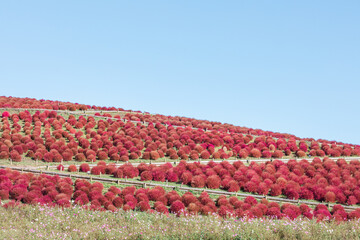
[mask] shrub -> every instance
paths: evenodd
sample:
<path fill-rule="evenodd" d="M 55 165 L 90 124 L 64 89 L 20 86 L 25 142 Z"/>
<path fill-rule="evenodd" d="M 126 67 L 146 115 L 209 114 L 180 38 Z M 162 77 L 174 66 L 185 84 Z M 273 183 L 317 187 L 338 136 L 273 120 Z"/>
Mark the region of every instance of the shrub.
<path fill-rule="evenodd" d="M 84 163 L 80 165 L 79 170 L 82 172 L 89 172 L 90 170 L 90 166 L 86 163 Z"/>
<path fill-rule="evenodd" d="M 273 218 L 277 219 L 281 219 L 282 218 L 282 214 L 280 210 L 280 208 L 274 207 L 270 207 L 272 208 L 268 208 L 266 212 L 266 215 Z"/>
<path fill-rule="evenodd" d="M 354 196 L 349 196 L 347 202 L 348 205 L 354 205 L 358 203 L 358 201 L 356 197 Z"/>
<path fill-rule="evenodd" d="M 166 215 L 169 214 L 168 208 L 163 204 L 159 204 L 155 207 L 155 211 L 156 211 L 158 212 Z"/>
<path fill-rule="evenodd" d="M 153 178 L 152 172 L 150 171 L 143 171 L 140 176 L 141 176 L 141 181 L 151 181 Z"/>
<path fill-rule="evenodd" d="M 64 171 L 64 166 L 60 164 L 60 165 L 57 166 L 57 170 L 62 171 Z"/>
<path fill-rule="evenodd" d="M 293 188 L 290 188 L 285 190 L 285 194 L 287 197 L 288 198 L 294 200 L 295 200 L 299 199 L 299 194 L 297 190 Z"/>
<path fill-rule="evenodd" d="M 238 156 L 243 159 L 247 158 L 249 154 L 247 150 L 243 149 L 239 151 Z"/>
<path fill-rule="evenodd" d="M 84 154 L 82 153 L 77 153 L 75 156 L 75 160 L 80 161 L 81 162 L 86 160 L 86 158 Z"/>
<path fill-rule="evenodd" d="M 178 175 L 171 169 L 167 171 L 166 174 L 166 179 L 170 182 L 178 182 Z"/>
<path fill-rule="evenodd" d="M 256 158 L 260 158 L 262 154 L 261 153 L 259 149 L 255 148 L 253 148 L 250 152 L 250 156 Z"/>
<path fill-rule="evenodd" d="M 306 156 L 306 153 L 304 151 L 300 150 L 299 149 L 296 153 L 296 156 L 302 158 Z"/>
<path fill-rule="evenodd" d="M 117 169 L 113 172 L 113 176 L 116 178 L 123 178 L 124 176 L 123 175 L 123 171 L 122 170 L 118 168 L 119 169 Z"/>
<path fill-rule="evenodd" d="M 180 179 L 183 184 L 187 184 L 186 185 L 191 183 L 192 179 L 193 176 L 191 172 L 187 171 L 183 172 L 180 178 Z"/>
<path fill-rule="evenodd" d="M 137 206 L 137 207 L 140 211 L 145 212 L 151 209 L 151 208 L 148 202 L 144 201 L 142 201 L 138 203 Z"/>
<path fill-rule="evenodd" d="M 254 197 L 250 196 L 249 196 L 245 198 L 244 203 L 250 204 L 252 206 L 256 205 L 258 203 L 256 199 Z"/>
<path fill-rule="evenodd" d="M 103 160 L 108 159 L 108 154 L 104 151 L 98 151 L 97 154 L 97 156 L 99 160 Z"/>
<path fill-rule="evenodd" d="M 206 150 L 205 150 L 201 152 L 200 157 L 203 159 L 209 159 L 210 157 L 210 153 Z"/>
<path fill-rule="evenodd" d="M 179 200 L 175 201 L 175 202 L 171 204 L 170 209 L 171 212 L 176 214 L 179 215 L 185 210 L 185 205 L 180 201 Z"/>
<path fill-rule="evenodd" d="M 311 191 L 305 187 L 301 187 L 300 190 L 299 197 L 303 199 L 314 199 L 314 195 L 313 195 L 312 191 Z"/>
<path fill-rule="evenodd" d="M 253 182 L 254 181 L 251 181 L 247 182 L 244 186 L 244 190 L 248 192 L 252 192 L 255 193 L 258 187 L 257 183 Z"/>
<path fill-rule="evenodd" d="M 336 200 L 336 196 L 334 192 L 329 191 L 329 192 L 326 193 L 324 197 L 325 197 L 325 201 L 330 202 L 335 202 Z"/>
<path fill-rule="evenodd" d="M 115 153 L 114 153 L 110 155 L 110 160 L 117 161 L 121 160 L 120 159 L 120 158 L 119 154 Z"/>
<path fill-rule="evenodd" d="M 123 204 L 123 199 L 120 197 L 115 197 L 112 202 L 115 207 L 120 208 Z"/>
<path fill-rule="evenodd" d="M 286 215 L 286 216 L 292 220 L 296 219 L 299 215 L 300 217 L 301 212 L 299 208 L 294 205 L 289 205 L 289 206 L 284 208 L 282 211 L 282 213 Z"/>
<path fill-rule="evenodd" d="M 237 192 L 241 189 L 240 188 L 238 184 L 235 180 L 231 180 L 230 182 L 229 180 L 229 186 L 228 191 L 231 192 Z"/>
<path fill-rule="evenodd" d="M 265 158 L 271 158 L 272 154 L 270 151 L 266 150 L 262 152 L 262 157 Z"/>
<path fill-rule="evenodd" d="M 216 189 L 220 188 L 221 180 L 219 176 L 217 175 L 211 175 L 213 176 L 209 176 L 206 180 L 206 186 L 211 189 Z"/>
<path fill-rule="evenodd" d="M 0 192 L 0 198 L 1 200 L 5 200 L 9 199 L 9 190 L 5 189 L 1 189 Z"/>
<path fill-rule="evenodd" d="M 71 165 L 68 167 L 68 171 L 71 172 L 76 172 L 77 171 L 77 167 L 75 165 Z"/>
<path fill-rule="evenodd" d="M 205 181 L 203 177 L 204 176 L 198 175 L 193 177 L 192 176 L 191 185 L 192 187 L 201 188 L 203 188 L 205 185 Z"/>
<path fill-rule="evenodd" d="M 116 197 L 114 193 L 110 191 L 108 192 L 104 195 L 109 201 L 113 201 L 115 198 Z"/>
<path fill-rule="evenodd" d="M 154 189 L 150 189 L 147 194 L 148 197 L 150 201 L 158 201 L 159 198 L 163 195 L 161 191 L 159 189 L 153 188 Z"/>
<path fill-rule="evenodd" d="M 93 168 L 92 166 L 91 173 L 91 174 L 96 175 L 100 175 L 101 173 L 101 167 L 99 166 L 94 166 Z"/>
<path fill-rule="evenodd" d="M 1 151 L 0 154 L 0 159 L 8 159 L 9 157 L 9 155 L 7 151 Z"/>
<path fill-rule="evenodd" d="M 21 162 L 21 157 L 22 159 L 21 155 L 16 151 L 14 150 L 10 152 L 10 158 L 15 162 Z"/>
<path fill-rule="evenodd" d="M 158 152 L 159 151 L 151 151 L 150 153 L 150 157 L 152 160 L 156 160 L 160 158 L 160 156 Z"/>
<path fill-rule="evenodd" d="M 11 199 L 20 200 L 22 199 L 27 192 L 27 189 L 21 186 L 16 186 L 15 184 L 15 186 L 11 188 L 10 192 L 9 192 Z"/>
<path fill-rule="evenodd" d="M 165 173 L 163 169 L 159 167 L 155 168 L 152 172 L 153 180 L 155 181 L 159 181 L 164 182 L 165 180 Z"/>
<path fill-rule="evenodd" d="M 139 170 L 131 165 L 132 164 L 125 164 L 118 168 L 123 171 L 123 173 L 124 177 L 131 178 L 137 177 L 139 174 Z"/>
<path fill-rule="evenodd" d="M 264 183 L 260 183 L 256 191 L 258 194 L 263 195 L 267 195 L 269 191 L 269 187 L 265 184 L 267 183 L 262 182 Z"/>
<path fill-rule="evenodd" d="M 275 158 L 282 158 L 283 156 L 283 152 L 279 150 L 277 150 L 273 152 L 272 157 Z"/>
<path fill-rule="evenodd" d="M 126 155 L 124 155 L 120 157 L 120 161 L 124 162 L 128 162 L 129 161 L 129 157 Z"/>

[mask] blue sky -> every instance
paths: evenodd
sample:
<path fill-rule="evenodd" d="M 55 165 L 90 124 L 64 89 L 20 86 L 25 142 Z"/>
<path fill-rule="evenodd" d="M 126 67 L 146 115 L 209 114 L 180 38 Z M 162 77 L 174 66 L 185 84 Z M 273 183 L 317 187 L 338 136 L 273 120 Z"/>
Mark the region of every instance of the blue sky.
<path fill-rule="evenodd" d="M 352 1 L 144 1 L 7 1 L 0 4 L 0 95 L 69 101 L 102 106 L 113 106 L 164 114 L 191 117 L 274 131 L 291 133 L 301 137 L 311 137 L 360 144 L 360 102 L 359 98 L 360 76 L 360 1 Z"/>

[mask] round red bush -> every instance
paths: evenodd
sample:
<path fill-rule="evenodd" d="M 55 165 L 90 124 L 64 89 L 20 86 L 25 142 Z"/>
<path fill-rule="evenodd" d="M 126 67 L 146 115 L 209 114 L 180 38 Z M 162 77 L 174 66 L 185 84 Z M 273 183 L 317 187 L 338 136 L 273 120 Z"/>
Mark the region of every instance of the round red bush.
<path fill-rule="evenodd" d="M 220 188 L 221 180 L 219 176 L 217 175 L 213 175 L 209 176 L 206 180 L 206 186 L 211 189 L 216 189 Z"/>
<path fill-rule="evenodd" d="M 192 176 L 191 185 L 192 187 L 199 188 L 203 188 L 205 185 L 205 181 L 203 177 L 204 176 L 198 175 L 193 177 Z"/>
<path fill-rule="evenodd" d="M 151 171 L 143 171 L 140 176 L 141 177 L 141 181 L 151 181 L 153 179 L 153 175 Z"/>
<path fill-rule="evenodd" d="M 83 163 L 82 165 L 81 163 L 79 170 L 82 172 L 89 172 L 90 171 L 90 167 L 87 163 Z"/>
<path fill-rule="evenodd" d="M 77 167 L 75 165 L 71 165 L 68 167 L 68 171 L 71 172 L 76 172 L 77 171 Z"/>
<path fill-rule="evenodd" d="M 179 200 L 175 201 L 175 202 L 171 204 L 170 209 L 170 210 L 172 213 L 176 213 L 178 215 L 182 213 L 182 211 L 183 213 L 185 209 L 185 205 Z"/>

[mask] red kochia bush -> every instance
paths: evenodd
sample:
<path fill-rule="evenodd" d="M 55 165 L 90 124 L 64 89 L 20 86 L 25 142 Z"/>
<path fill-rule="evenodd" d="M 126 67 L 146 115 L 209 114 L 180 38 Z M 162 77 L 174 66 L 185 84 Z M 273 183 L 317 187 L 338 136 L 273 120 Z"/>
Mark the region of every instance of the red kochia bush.
<path fill-rule="evenodd" d="M 186 171 L 183 173 L 182 174 L 180 178 L 180 180 L 183 184 L 187 184 L 191 183 L 192 178 L 193 176 L 191 172 L 187 171 Z"/>
<path fill-rule="evenodd" d="M 241 189 L 240 188 L 238 184 L 235 180 L 231 180 L 230 182 L 229 180 L 229 186 L 228 191 L 231 192 L 237 192 Z"/>
<path fill-rule="evenodd" d="M 159 189 L 153 188 L 154 189 L 150 189 L 147 194 L 148 198 L 150 199 L 148 200 L 154 201 L 158 201 L 159 198 L 163 195 L 162 193 Z"/>
<path fill-rule="evenodd" d="M 91 174 L 96 175 L 100 175 L 101 173 L 101 167 L 99 166 L 94 166 L 91 170 Z"/>
<path fill-rule="evenodd" d="M 76 172 L 77 171 L 77 167 L 75 165 L 71 165 L 68 167 L 68 171 L 71 172 Z"/>
<path fill-rule="evenodd" d="M 185 210 L 185 205 L 179 200 L 175 201 L 175 202 L 171 204 L 170 209 L 171 212 L 176 214 L 179 215 Z"/>
<path fill-rule="evenodd" d="M 272 184 L 271 186 L 270 195 L 273 196 L 277 196 L 281 195 L 282 191 L 282 190 L 279 184 Z"/>
<path fill-rule="evenodd" d="M 178 175 L 171 169 L 167 171 L 166 174 L 166 179 L 170 182 L 178 182 Z"/>
<path fill-rule="evenodd" d="M 106 152 L 104 151 L 98 151 L 97 156 L 99 160 L 103 160 L 108 159 L 108 156 Z"/>
<path fill-rule="evenodd" d="M 138 209 L 143 212 L 150 210 L 151 208 L 148 202 L 144 201 L 142 201 L 138 203 L 137 206 Z"/>
<path fill-rule="evenodd" d="M 112 173 L 115 178 L 123 178 L 124 176 L 123 175 L 123 171 L 121 169 L 117 169 Z"/>
<path fill-rule="evenodd" d="M 282 158 L 283 156 L 283 152 L 279 150 L 276 150 L 272 155 L 273 158 Z"/>
<path fill-rule="evenodd" d="M 17 151 L 13 150 L 12 152 L 11 150 L 10 157 L 14 162 L 21 162 L 21 156 Z"/>
<path fill-rule="evenodd" d="M 206 150 L 205 150 L 201 152 L 200 157 L 203 159 L 209 159 L 210 157 L 210 153 Z"/>
<path fill-rule="evenodd" d="M 260 158 L 262 154 L 261 153 L 259 149 L 255 148 L 250 151 L 250 155 L 255 158 Z"/>
<path fill-rule="evenodd" d="M 267 216 L 278 219 L 281 219 L 283 215 L 280 210 L 280 208 L 274 207 L 270 207 L 272 208 L 268 208 L 266 214 Z"/>
<path fill-rule="evenodd" d="M 21 186 L 17 186 L 15 185 L 12 189 L 11 187 L 10 194 L 11 198 L 17 200 L 21 200 L 27 192 L 27 189 L 26 188 Z"/>
<path fill-rule="evenodd" d="M 219 176 L 217 175 L 211 175 L 213 176 L 209 176 L 206 180 L 206 186 L 211 189 L 216 189 L 220 188 L 221 180 Z"/>
<path fill-rule="evenodd" d="M 194 187 L 199 188 L 203 188 L 205 186 L 205 182 L 204 178 L 200 175 L 196 175 L 198 176 L 194 176 L 191 181 L 191 186 Z"/>
<path fill-rule="evenodd" d="M 1 189 L 0 192 L 0 198 L 1 200 L 5 200 L 9 199 L 9 190 L 5 189 Z"/>
<path fill-rule="evenodd" d="M 64 171 L 64 166 L 60 164 L 60 165 L 57 166 L 57 170 L 62 171 Z"/>
<path fill-rule="evenodd" d="M 137 177 L 139 174 L 139 170 L 131 165 L 132 164 L 125 164 L 118 168 L 123 171 L 123 173 L 124 177 L 131 178 Z"/>
<path fill-rule="evenodd" d="M 245 203 L 249 204 L 253 206 L 257 204 L 257 200 L 253 197 L 251 196 L 249 196 L 245 198 L 244 203 Z"/>
<path fill-rule="evenodd" d="M 165 173 L 163 169 L 158 167 L 156 168 L 152 171 L 153 179 L 155 181 L 159 181 L 164 182 L 165 180 Z"/>
<path fill-rule="evenodd" d="M 77 153 L 75 156 L 75 158 L 76 160 L 82 162 L 80 161 L 85 161 L 86 159 L 85 155 L 82 153 Z"/>
<path fill-rule="evenodd" d="M 287 197 L 287 198 L 295 200 L 299 199 L 299 194 L 297 190 L 293 188 L 289 188 L 291 189 L 286 189 L 285 194 Z"/>
<path fill-rule="evenodd" d="M 169 214 L 168 208 L 163 204 L 158 204 L 155 208 L 156 211 L 158 212 L 166 215 Z"/>
<path fill-rule="evenodd" d="M 141 181 L 151 181 L 153 179 L 153 175 L 152 175 L 151 171 L 143 171 L 140 176 L 141 176 Z"/>
<path fill-rule="evenodd" d="M 335 193 L 329 191 L 329 193 L 328 191 L 325 195 L 325 201 L 330 202 L 334 202 L 336 201 L 336 197 Z"/>
<path fill-rule="evenodd" d="M 354 205 L 358 203 L 358 201 L 355 196 L 349 196 L 347 202 L 348 205 Z"/>
<path fill-rule="evenodd" d="M 4 111 L 2 114 L 2 118 L 6 118 L 10 117 L 10 113 L 8 111 Z"/>
<path fill-rule="evenodd" d="M 87 163 L 83 163 L 82 165 L 81 163 L 79 170 L 82 172 L 86 172 L 90 171 L 90 167 Z"/>
<path fill-rule="evenodd" d="M 151 151 L 150 153 L 150 157 L 152 160 L 156 160 L 160 158 L 160 156 L 158 152 L 159 151 Z"/>
<path fill-rule="evenodd" d="M 306 156 L 306 153 L 304 151 L 300 150 L 299 149 L 296 153 L 297 158 L 298 157 L 302 157 L 301 158 Z"/>
<path fill-rule="evenodd" d="M 120 197 L 115 197 L 112 202 L 115 207 L 120 208 L 123 204 L 123 199 Z"/>

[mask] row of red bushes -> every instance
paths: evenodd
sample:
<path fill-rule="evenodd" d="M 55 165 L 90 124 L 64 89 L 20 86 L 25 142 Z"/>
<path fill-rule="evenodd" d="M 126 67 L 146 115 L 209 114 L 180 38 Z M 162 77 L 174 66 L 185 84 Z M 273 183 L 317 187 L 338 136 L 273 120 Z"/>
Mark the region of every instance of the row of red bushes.
<path fill-rule="evenodd" d="M 204 120 L 199 120 L 191 118 L 166 116 L 157 114 L 153 115 L 146 113 L 130 112 L 125 115 L 124 119 L 138 121 L 165 124 L 175 126 L 182 126 L 194 128 L 198 128 L 204 130 L 212 130 L 225 133 L 231 133 L 255 135 L 269 137 L 291 139 L 309 141 L 314 141 L 314 138 L 300 138 L 290 134 L 285 134 L 262 130 L 236 126 L 229 124 L 225 124 Z M 46 100 L 38 100 L 31 98 L 21 98 L 0 96 L 0 108 L 34 108 L 54 110 L 86 110 L 90 109 L 99 110 L 124 110 L 121 108 L 93 106 L 75 103 Z M 319 143 L 344 145 L 342 142 L 330 141 L 319 139 Z M 112 116 L 108 114 L 102 114 L 105 116 Z"/>
<path fill-rule="evenodd" d="M 360 162 L 357 160 L 353 160 L 349 163 L 342 159 L 334 161 L 324 157 L 323 161 L 317 158 L 310 163 L 306 160 L 297 161 L 292 159 L 286 163 L 277 160 L 259 164 L 252 162 L 249 166 L 245 166 L 242 162 L 238 161 L 232 164 L 226 161 L 220 163 L 210 162 L 205 165 L 198 162 L 194 163 L 189 163 L 182 161 L 176 167 L 169 163 L 159 166 L 142 163 L 136 167 L 130 164 L 125 164 L 119 167 L 100 161 L 97 166 L 91 168 L 85 163 L 81 165 L 79 169 L 72 165 L 67 170 L 72 172 L 75 171 L 90 172 L 95 175 L 104 174 L 109 174 L 119 178 L 134 178 L 140 176 L 140 181 L 162 181 L 176 182 L 199 188 L 219 189 L 220 188 L 232 192 L 243 191 L 263 195 L 268 195 L 275 196 L 284 195 L 288 198 L 293 199 L 314 199 L 319 201 L 336 202 L 343 204 L 353 205 L 360 202 Z M 57 168 L 63 170 L 62 164 Z"/>
<path fill-rule="evenodd" d="M 152 212 L 159 212 L 165 214 L 173 213 L 178 215 L 197 214 L 217 214 L 223 217 L 229 217 L 234 216 L 238 217 L 257 218 L 265 216 L 273 218 L 281 218 L 286 217 L 293 219 L 302 216 L 310 219 L 314 217 L 320 220 L 327 220 L 334 219 L 338 221 L 360 218 L 360 211 L 356 210 L 348 214 L 344 211 L 343 207 L 339 205 L 335 205 L 330 213 L 329 209 L 324 205 L 318 205 L 314 210 L 303 204 L 299 206 L 288 204 L 280 205 L 274 202 L 270 202 L 264 199 L 259 202 L 254 197 L 247 197 L 242 201 L 235 197 L 228 198 L 224 196 L 219 197 L 214 201 L 205 191 L 198 197 L 194 196 L 191 192 L 187 192 L 181 196 L 175 191 L 166 192 L 162 187 L 156 187 L 152 189 L 144 188 L 127 187 L 122 190 L 112 185 L 103 195 L 104 187 L 100 182 L 91 183 L 85 180 L 78 179 L 74 182 L 69 178 L 61 178 L 57 176 L 49 176 L 44 174 L 37 176 L 30 173 L 22 173 L 8 169 L 0 169 L 0 200 L 11 199 L 15 201 L 4 204 L 4 208 L 21 203 L 26 204 L 43 204 L 55 206 L 69 207 L 74 204 L 81 205 L 85 208 L 96 210 L 108 210 L 115 211 L 120 208 L 124 210 L 136 210 Z"/>
<path fill-rule="evenodd" d="M 2 118 L 1 127 L 2 134 L 0 140 L 0 159 L 10 158 L 14 161 L 20 161 L 23 155 L 34 159 L 43 160 L 47 162 L 57 162 L 73 160 L 82 161 L 92 161 L 110 159 L 116 161 L 127 161 L 131 159 L 157 159 L 165 156 L 171 159 L 190 159 L 195 160 L 200 159 L 227 159 L 231 157 L 245 158 L 249 157 L 260 158 L 281 158 L 285 155 L 295 154 L 299 157 L 304 157 L 308 154 L 315 156 L 341 156 L 360 155 L 360 147 L 353 148 L 349 145 L 321 144 L 312 141 L 310 145 L 303 141 L 297 142 L 293 139 L 288 140 L 262 136 L 254 138 L 251 134 L 246 136 L 236 133 L 208 132 L 186 128 L 166 127 L 159 123 L 146 125 L 139 124 L 135 125 L 131 122 L 125 123 L 120 120 L 96 120 L 92 117 L 86 117 L 81 116 L 77 119 L 71 115 L 66 119 L 53 111 L 37 112 L 32 115 L 27 111 Z"/>
<path fill-rule="evenodd" d="M 42 99 L 38 100 L 33 98 L 24 98 L 0 96 L 0 108 L 16 108 L 33 109 L 37 109 L 60 110 L 68 110 L 72 111 L 81 110 L 91 110 L 89 109 L 98 110 L 117 110 L 124 111 L 124 109 L 120 108 L 108 107 L 104 107 L 94 106 L 76 103 L 58 101 L 46 100 Z"/>

